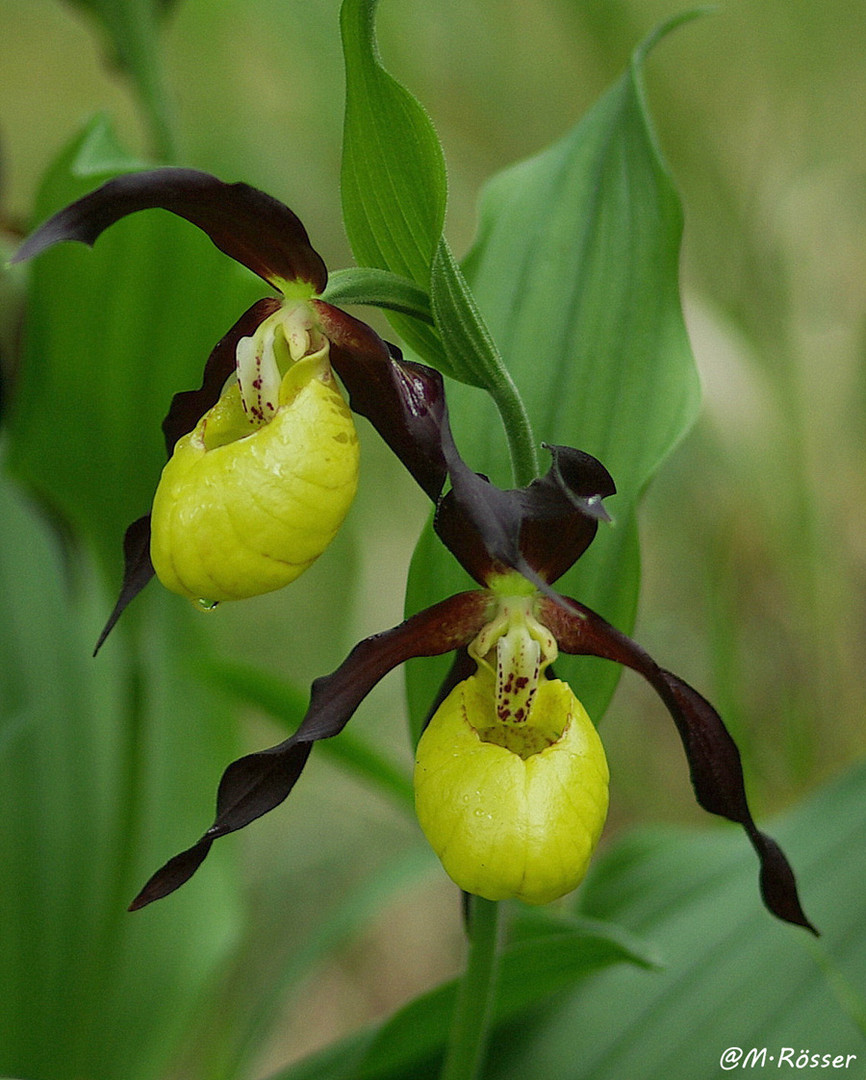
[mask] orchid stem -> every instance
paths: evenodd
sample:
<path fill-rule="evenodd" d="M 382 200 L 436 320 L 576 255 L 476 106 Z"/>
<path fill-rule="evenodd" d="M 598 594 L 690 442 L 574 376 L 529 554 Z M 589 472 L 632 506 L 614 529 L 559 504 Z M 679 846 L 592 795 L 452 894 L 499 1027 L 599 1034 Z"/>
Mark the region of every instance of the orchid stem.
<path fill-rule="evenodd" d="M 539 459 L 530 421 L 523 401 L 516 386 L 507 371 L 503 370 L 497 383 L 489 387 L 489 391 L 499 413 L 504 427 L 508 444 L 514 483 L 516 487 L 525 486 L 540 475 Z"/>
<path fill-rule="evenodd" d="M 468 927 L 469 949 L 466 969 L 459 984 L 448 1045 L 440 1080 L 477 1080 L 481 1073 L 493 1012 L 498 966 L 499 904 L 473 895 L 470 899 Z"/>

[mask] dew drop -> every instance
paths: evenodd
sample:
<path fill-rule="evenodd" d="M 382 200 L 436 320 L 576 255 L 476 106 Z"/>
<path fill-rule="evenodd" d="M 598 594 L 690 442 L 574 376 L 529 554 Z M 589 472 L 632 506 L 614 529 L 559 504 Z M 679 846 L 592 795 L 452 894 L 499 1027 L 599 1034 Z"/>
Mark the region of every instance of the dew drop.
<path fill-rule="evenodd" d="M 219 601 L 215 600 L 211 600 L 203 598 L 199 598 L 195 602 L 198 608 L 203 611 L 211 611 L 218 607 Z"/>

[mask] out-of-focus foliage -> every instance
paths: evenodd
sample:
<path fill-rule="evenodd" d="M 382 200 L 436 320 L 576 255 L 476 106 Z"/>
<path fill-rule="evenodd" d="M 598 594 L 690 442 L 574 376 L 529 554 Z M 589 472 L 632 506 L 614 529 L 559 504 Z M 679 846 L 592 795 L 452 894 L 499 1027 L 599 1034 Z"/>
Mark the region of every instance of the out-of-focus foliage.
<path fill-rule="evenodd" d="M 213 986 L 243 931 L 238 884 L 225 859 L 215 869 L 208 896 L 193 890 L 173 911 L 163 910 L 136 922 L 123 914 L 130 896 L 158 853 L 152 840 L 182 842 L 209 804 L 210 761 L 234 749 L 234 726 L 225 710 L 200 684 L 191 694 L 188 673 L 182 673 L 177 643 L 192 632 L 182 612 L 151 602 L 137 653 L 113 641 L 99 667 L 83 661 L 92 648 L 93 611 L 106 595 L 91 575 L 71 604 L 53 537 L 6 480 L 0 491 L 0 616 L 0 779 L 5 799 L 4 824 L 0 832 L 2 949 L 0 953 L 0 1071 L 18 1076 L 154 1077 L 168 1067 L 199 1008 L 200 995 Z"/>
<path fill-rule="evenodd" d="M 505 977 L 497 1012 L 500 1021 L 485 1079 L 506 1080 L 535 1075 L 556 1080 L 606 1080 L 632 1074 L 648 1080 L 685 1080 L 714 1074 L 727 1047 L 768 1049 L 768 1068 L 777 1066 L 780 1048 L 795 1043 L 795 1058 L 808 1046 L 811 1052 L 863 1056 L 866 1045 L 866 999 L 862 993 L 866 946 L 860 930 L 864 913 L 861 889 L 866 775 L 862 767 L 780 822 L 780 839 L 799 846 L 808 902 L 824 932 L 823 941 L 805 941 L 796 930 L 776 922 L 768 925 L 754 899 L 750 856 L 731 834 L 708 835 L 681 828 L 642 830 L 623 840 L 596 863 L 581 893 L 571 932 L 575 941 L 581 932 L 591 939 L 595 919 L 612 919 L 629 930 L 617 943 L 584 941 L 586 972 L 574 956 L 566 964 L 577 987 L 555 998 L 556 980 L 543 964 L 522 978 L 536 990 L 535 1006 L 525 1005 L 517 1018 L 509 1014 L 515 989 Z M 366 1030 L 271 1080 L 392 1080 L 396 1077 L 433 1080 L 438 1074 L 442 1034 L 435 1045 L 423 1026 L 421 998 L 382 1026 Z M 641 952 L 641 939 L 657 945 L 650 964 L 611 967 L 596 978 L 595 963 L 607 968 L 614 944 Z M 570 948 L 566 920 L 558 927 L 543 920 L 534 933 L 559 933 L 564 951 Z M 415 1039 L 407 1038 L 404 1028 L 414 1020 Z M 514 952 L 530 944 L 523 938 Z"/>

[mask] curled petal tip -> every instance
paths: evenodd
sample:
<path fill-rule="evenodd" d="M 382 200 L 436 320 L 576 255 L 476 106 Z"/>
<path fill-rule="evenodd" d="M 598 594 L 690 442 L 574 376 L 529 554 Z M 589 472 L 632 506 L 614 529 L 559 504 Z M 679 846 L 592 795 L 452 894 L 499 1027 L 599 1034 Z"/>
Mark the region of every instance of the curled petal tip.
<path fill-rule="evenodd" d="M 795 878 L 789 863 L 776 842 L 757 829 L 748 806 L 739 751 L 719 714 L 711 704 L 683 680 L 660 667 L 638 644 L 577 601 L 570 601 L 571 610 L 544 600 L 540 615 L 554 633 L 561 651 L 578 655 L 593 655 L 622 664 L 641 674 L 657 692 L 674 720 L 684 748 L 697 801 L 705 810 L 742 825 L 760 860 L 760 881 L 762 897 L 768 909 L 779 918 L 818 933 L 804 914 L 798 895 Z"/>

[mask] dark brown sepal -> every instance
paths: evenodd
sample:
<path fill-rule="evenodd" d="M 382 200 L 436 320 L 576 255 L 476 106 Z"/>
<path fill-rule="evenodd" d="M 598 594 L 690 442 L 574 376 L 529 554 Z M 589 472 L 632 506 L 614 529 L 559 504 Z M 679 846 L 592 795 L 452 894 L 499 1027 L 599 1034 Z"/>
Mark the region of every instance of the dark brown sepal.
<path fill-rule="evenodd" d="M 698 802 L 704 809 L 743 825 L 761 862 L 760 881 L 762 895 L 767 908 L 779 918 L 818 933 L 804 914 L 798 895 L 794 873 L 778 844 L 757 829 L 748 806 L 739 751 L 718 713 L 708 701 L 680 678 L 659 667 L 640 646 L 589 609 L 573 600 L 567 599 L 568 608 L 546 599 L 540 605 L 539 618 L 555 636 L 561 652 L 609 659 L 635 670 L 651 684 L 663 701 L 675 722 L 688 760 L 692 782 Z"/>
<path fill-rule="evenodd" d="M 617 493 L 614 481 L 605 467 L 597 459 L 582 451 L 569 447 L 544 444 L 552 456 L 551 468 L 545 476 L 532 482 L 525 491 L 520 543 L 522 553 L 534 570 L 548 583 L 553 583 L 577 561 L 591 544 L 596 534 L 599 522 L 611 521 L 602 500 Z"/>
<path fill-rule="evenodd" d="M 247 755 L 231 764 L 224 773 L 218 791 L 215 823 L 195 845 L 173 858 L 151 878 L 131 905 L 134 910 L 165 896 L 188 880 L 205 858 L 214 840 L 242 828 L 277 806 L 289 795 L 303 768 L 315 741 L 339 734 L 366 695 L 388 672 L 412 657 L 439 655 L 466 644 L 477 634 L 488 617 L 489 597 L 483 592 L 469 592 L 456 595 L 412 617 L 393 628 L 358 643 L 341 666 L 331 674 L 313 681 L 308 711 L 295 734 L 274 747 Z"/>
<path fill-rule="evenodd" d="M 553 461 L 546 475 L 519 489 L 502 490 L 468 468 L 451 444 L 448 460 L 452 489 L 442 500 L 433 523 L 438 536 L 474 579 L 484 584 L 507 568 L 519 571 L 544 592 L 555 598 L 548 586 L 581 556 L 594 538 L 599 520 L 609 519 L 601 500 L 615 492 L 613 481 L 604 466 L 590 455 L 568 447 L 549 446 Z"/>
<path fill-rule="evenodd" d="M 149 514 L 134 521 L 126 531 L 123 544 L 124 562 L 124 573 L 120 592 L 116 603 L 98 639 L 93 655 L 97 654 L 122 613 L 128 605 L 148 583 L 155 573 L 150 556 L 151 521 Z"/>
<path fill-rule="evenodd" d="M 76 240 L 92 245 L 103 231 L 127 215 L 143 210 L 161 208 L 184 218 L 205 232 L 219 249 L 276 287 L 283 281 L 304 281 L 318 294 L 328 283 L 325 264 L 311 245 L 306 230 L 295 214 L 278 200 L 244 183 L 228 184 L 205 172 L 171 167 L 120 175 L 55 214 L 28 238 L 11 261 L 15 262 L 29 259 L 61 241 Z"/>

